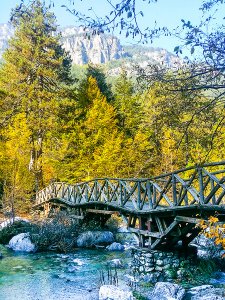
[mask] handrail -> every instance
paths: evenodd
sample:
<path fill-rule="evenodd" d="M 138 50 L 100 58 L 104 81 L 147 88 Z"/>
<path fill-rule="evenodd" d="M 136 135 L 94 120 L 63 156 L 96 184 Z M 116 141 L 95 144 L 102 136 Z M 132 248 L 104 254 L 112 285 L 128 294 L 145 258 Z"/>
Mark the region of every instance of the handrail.
<path fill-rule="evenodd" d="M 186 168 L 180 169 L 170 172 L 155 176 L 151 177 L 143 178 L 124 178 L 106 177 L 99 177 L 95 178 L 85 181 L 78 182 L 74 184 L 68 184 L 70 185 L 80 185 L 86 183 L 88 183 L 101 180 L 117 180 L 135 182 L 144 182 L 148 180 L 154 180 L 162 178 L 169 176 L 173 174 L 178 174 L 182 172 L 193 170 L 197 168 L 211 167 L 221 165 L 225 165 L 225 161 L 221 161 L 219 162 L 210 163 L 202 164 L 197 164 Z M 63 183 L 67 184 L 69 183 L 67 182 L 57 182 L 57 181 L 53 183 Z"/>
<path fill-rule="evenodd" d="M 136 210 L 146 210 L 146 204 L 148 204 L 148 209 L 156 209 L 162 207 L 162 205 L 169 207 L 196 205 L 219 205 L 224 204 L 225 192 L 225 185 L 223 184 L 225 177 L 221 178 L 221 174 L 225 172 L 225 168 L 215 171 L 210 172 L 205 168 L 212 167 L 225 166 L 225 161 L 216 162 L 193 166 L 157 176 L 148 178 L 97 178 L 87 181 L 74 184 L 69 184 L 65 182 L 52 182 L 49 186 L 36 193 L 36 204 L 40 204 L 50 199 L 56 198 L 64 199 L 67 203 L 71 203 L 71 205 L 96 201 L 114 203 L 122 208 L 131 205 Z M 192 171 L 189 178 L 182 178 L 182 174 L 188 171 Z"/>

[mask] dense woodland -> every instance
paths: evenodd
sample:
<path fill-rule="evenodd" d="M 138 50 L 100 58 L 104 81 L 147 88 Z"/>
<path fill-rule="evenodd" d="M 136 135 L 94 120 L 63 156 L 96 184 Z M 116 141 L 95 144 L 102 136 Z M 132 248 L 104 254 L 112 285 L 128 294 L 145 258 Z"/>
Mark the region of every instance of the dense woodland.
<path fill-rule="evenodd" d="M 118 77 L 113 80 L 113 84 L 108 83 L 107 78 L 100 66 L 88 65 L 83 79 L 73 71 L 69 55 L 61 47 L 59 37 L 55 35 L 57 21 L 52 13 L 40 1 L 36 0 L 21 13 L 18 9 L 13 12 L 12 22 L 16 31 L 4 55 L 0 71 L 0 177 L 1 201 L 5 212 L 11 210 L 12 206 L 19 212 L 27 212 L 31 206 L 34 193 L 53 180 L 74 183 L 98 177 L 149 177 L 206 161 L 218 161 L 223 159 L 225 148 L 225 134 L 223 118 L 223 106 L 212 100 L 213 92 L 182 88 L 183 81 L 179 81 L 179 87 L 174 87 L 173 72 L 167 71 L 167 81 L 157 80 L 156 76 L 149 81 L 137 70 L 135 79 L 124 69 Z M 191 78 L 185 85 L 193 86 L 196 79 Z M 184 66 L 179 72 L 180 79 L 186 71 Z"/>

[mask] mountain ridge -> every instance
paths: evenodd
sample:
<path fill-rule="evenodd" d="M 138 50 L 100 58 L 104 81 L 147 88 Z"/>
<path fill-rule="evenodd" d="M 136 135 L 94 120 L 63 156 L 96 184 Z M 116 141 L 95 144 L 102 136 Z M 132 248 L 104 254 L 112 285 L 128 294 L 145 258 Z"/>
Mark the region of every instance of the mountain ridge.
<path fill-rule="evenodd" d="M 90 30 L 83 31 L 85 30 L 81 27 L 70 26 L 59 28 L 57 32 L 61 34 L 61 40 L 63 48 L 70 53 L 73 64 L 84 65 L 89 63 L 98 64 L 102 64 L 111 63 L 117 66 L 116 68 L 125 63 L 138 63 L 143 67 L 150 63 L 163 64 L 170 66 L 180 62 L 180 59 L 175 55 L 162 48 L 156 48 L 139 45 L 123 46 L 118 37 L 111 35 L 104 34 L 96 35 L 92 35 Z M 13 28 L 8 24 L 0 24 L 0 59 L 8 44 L 8 40 L 13 36 L 14 32 Z"/>

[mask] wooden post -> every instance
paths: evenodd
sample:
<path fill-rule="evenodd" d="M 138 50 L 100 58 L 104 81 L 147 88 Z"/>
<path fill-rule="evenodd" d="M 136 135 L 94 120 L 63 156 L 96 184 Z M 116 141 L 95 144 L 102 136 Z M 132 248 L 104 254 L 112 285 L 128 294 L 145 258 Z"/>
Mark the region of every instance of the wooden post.
<path fill-rule="evenodd" d="M 94 183 L 95 187 L 94 185 L 95 191 L 95 197 L 94 201 L 97 201 L 98 197 L 98 183 L 96 179 Z"/>
<path fill-rule="evenodd" d="M 152 197 L 152 186 L 149 180 L 147 180 L 146 185 L 147 192 L 148 198 L 149 208 L 151 209 L 153 208 Z"/>
<path fill-rule="evenodd" d="M 176 176 L 175 178 L 174 174 L 172 174 L 172 186 L 173 200 L 174 205 L 177 206 L 177 194 L 176 191 L 177 193 L 176 188 Z"/>
<path fill-rule="evenodd" d="M 152 226 L 151 222 L 152 224 L 152 217 L 149 217 L 149 218 L 146 223 L 148 231 L 151 232 Z M 149 236 L 148 241 L 148 248 L 151 249 L 152 242 L 152 238 L 153 237 Z"/>
<path fill-rule="evenodd" d="M 138 183 L 138 207 L 139 211 L 141 207 L 141 185 L 139 181 Z"/>
<path fill-rule="evenodd" d="M 204 194 L 203 183 L 202 168 L 199 167 L 198 170 L 199 187 L 200 201 L 201 204 L 204 204 Z"/>
<path fill-rule="evenodd" d="M 214 206 L 216 204 L 216 200 L 215 193 L 212 197 L 212 202 Z M 214 188 L 214 183 L 213 179 L 210 179 L 211 188 L 211 192 Z"/>
<path fill-rule="evenodd" d="M 119 182 L 120 194 L 120 200 L 119 198 L 120 202 L 119 200 L 120 203 L 117 204 L 123 206 L 123 186 L 121 182 Z"/>

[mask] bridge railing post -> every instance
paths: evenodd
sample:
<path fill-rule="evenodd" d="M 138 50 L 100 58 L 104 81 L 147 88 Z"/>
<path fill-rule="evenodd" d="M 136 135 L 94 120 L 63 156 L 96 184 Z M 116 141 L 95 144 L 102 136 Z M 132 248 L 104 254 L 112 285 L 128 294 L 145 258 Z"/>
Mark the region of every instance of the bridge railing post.
<path fill-rule="evenodd" d="M 98 197 L 98 182 L 99 181 L 95 180 L 94 184 L 94 188 L 95 194 L 94 192 L 95 197 L 94 195 L 94 200 L 97 201 Z"/>
<path fill-rule="evenodd" d="M 152 195 L 152 189 L 153 189 L 152 185 L 149 180 L 147 180 L 146 185 L 147 193 L 148 197 L 149 207 L 151 209 L 153 208 Z"/>
<path fill-rule="evenodd" d="M 204 204 L 204 187 L 203 180 L 202 167 L 198 167 L 198 174 L 199 188 L 200 204 Z"/>
<path fill-rule="evenodd" d="M 175 174 L 172 174 L 172 186 L 173 200 L 174 205 L 177 206 L 177 188 L 176 183 L 177 183 L 176 179 Z"/>
<path fill-rule="evenodd" d="M 140 211 L 141 207 L 141 184 L 139 180 L 138 183 L 138 195 L 137 193 L 138 199 L 137 198 L 138 203 L 138 208 Z"/>
<path fill-rule="evenodd" d="M 122 181 L 119 181 L 120 195 L 119 193 L 120 196 L 118 205 L 121 206 L 123 206 L 123 186 L 121 182 Z"/>

